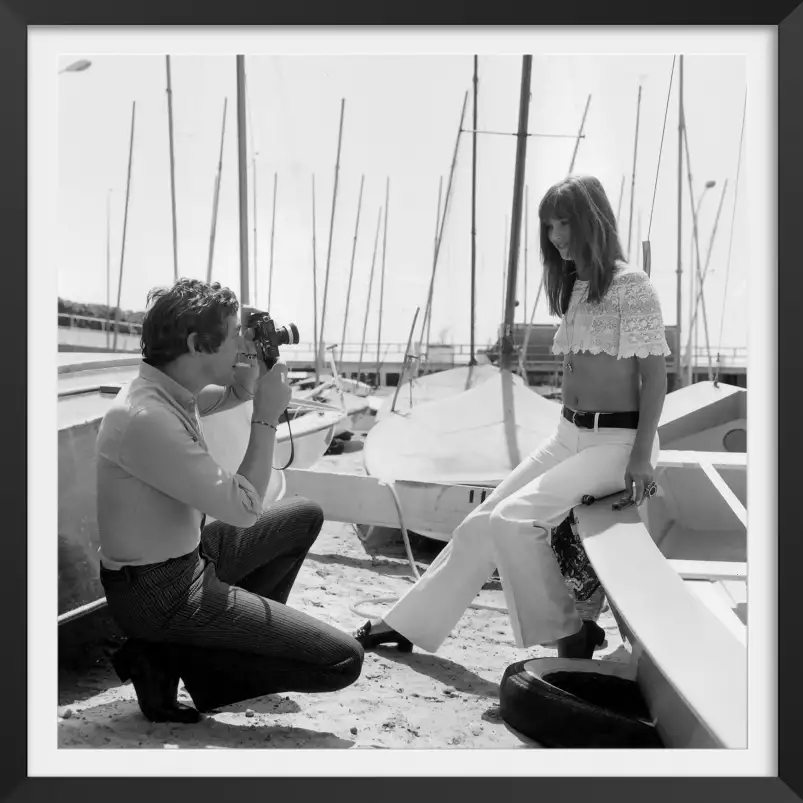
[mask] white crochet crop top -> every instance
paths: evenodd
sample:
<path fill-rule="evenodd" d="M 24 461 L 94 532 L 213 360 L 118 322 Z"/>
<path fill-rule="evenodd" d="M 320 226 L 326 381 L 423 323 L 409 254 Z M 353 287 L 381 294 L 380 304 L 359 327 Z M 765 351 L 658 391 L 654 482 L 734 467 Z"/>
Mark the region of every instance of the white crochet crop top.
<path fill-rule="evenodd" d="M 653 355 L 667 355 L 671 353 L 666 340 L 659 298 L 646 273 L 628 266 L 618 266 L 608 292 L 598 304 L 587 301 L 589 282 L 576 280 L 566 313 L 562 318 L 552 345 L 552 354 L 578 353 L 585 350 L 591 354 L 606 353 L 621 359 L 635 357 L 643 358 Z"/>

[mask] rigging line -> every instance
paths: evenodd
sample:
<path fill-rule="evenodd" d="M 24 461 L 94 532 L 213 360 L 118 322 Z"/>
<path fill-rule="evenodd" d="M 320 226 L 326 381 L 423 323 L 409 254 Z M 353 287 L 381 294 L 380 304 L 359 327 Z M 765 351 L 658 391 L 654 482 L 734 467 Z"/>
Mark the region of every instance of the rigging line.
<path fill-rule="evenodd" d="M 659 176 L 662 152 L 666 127 L 667 119 L 676 60 L 676 56 L 673 56 L 673 60 L 668 91 L 663 124 L 661 141 L 659 149 L 658 165 L 657 165 L 655 181 L 646 241 L 649 241 L 655 201 Z"/>
<path fill-rule="evenodd" d="M 730 266 L 737 204 L 743 140 L 744 133 L 746 112 L 747 90 L 745 92 L 744 103 L 738 154 L 736 178 L 734 192 L 734 202 L 731 226 L 724 287 L 720 325 L 717 348 L 718 356 L 721 349 L 722 336 L 724 324 L 724 318 Z"/>
<path fill-rule="evenodd" d="M 475 129 L 465 129 L 461 128 L 459 133 L 472 133 L 492 135 L 511 136 L 519 136 L 517 132 L 512 132 L 494 131 Z M 528 137 L 551 138 L 563 138 L 578 139 L 578 134 L 572 134 L 538 133 L 533 132 L 524 135 Z M 586 138 L 586 134 L 581 134 L 579 138 Z"/>

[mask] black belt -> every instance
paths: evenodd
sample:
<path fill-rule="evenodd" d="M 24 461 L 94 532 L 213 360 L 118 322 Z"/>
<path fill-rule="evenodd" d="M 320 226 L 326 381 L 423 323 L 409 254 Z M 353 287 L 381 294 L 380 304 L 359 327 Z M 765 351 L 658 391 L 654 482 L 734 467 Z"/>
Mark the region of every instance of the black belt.
<path fill-rule="evenodd" d="M 602 413 L 575 411 L 563 405 L 562 410 L 562 416 L 580 428 L 594 429 L 596 415 L 597 423 L 598 428 L 616 428 L 637 429 L 639 420 L 639 411 Z"/>

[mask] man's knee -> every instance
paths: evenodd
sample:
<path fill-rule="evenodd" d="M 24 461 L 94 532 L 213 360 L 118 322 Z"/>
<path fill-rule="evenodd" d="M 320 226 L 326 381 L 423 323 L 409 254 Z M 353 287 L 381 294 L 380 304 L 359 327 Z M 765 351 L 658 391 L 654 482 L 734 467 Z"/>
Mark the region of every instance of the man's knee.
<path fill-rule="evenodd" d="M 320 532 L 324 522 L 324 513 L 322 507 L 317 502 L 301 497 L 297 497 L 295 501 L 298 506 L 297 515 L 299 519 L 303 519 L 307 524 L 305 531 L 310 538 L 310 542 L 314 542 Z"/>
<path fill-rule="evenodd" d="M 295 532 L 298 539 L 308 546 L 313 544 L 320 532 L 324 522 L 324 515 L 322 507 L 316 502 L 302 497 L 292 497 L 281 502 L 276 506 L 264 512 L 261 522 L 268 531 L 272 532 L 277 525 L 276 515 L 279 514 L 282 528 L 287 527 L 289 532 Z"/>
<path fill-rule="evenodd" d="M 364 659 L 364 652 L 362 646 L 355 640 L 348 637 L 344 641 L 343 649 L 338 652 L 337 659 L 329 667 L 327 688 L 332 691 L 336 691 L 352 685 L 360 677 Z"/>

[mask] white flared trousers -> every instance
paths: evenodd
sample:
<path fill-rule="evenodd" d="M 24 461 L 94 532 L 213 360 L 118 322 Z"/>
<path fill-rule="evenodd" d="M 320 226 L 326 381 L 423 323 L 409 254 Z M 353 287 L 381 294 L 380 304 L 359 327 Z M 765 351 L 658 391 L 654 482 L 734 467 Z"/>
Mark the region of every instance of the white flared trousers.
<path fill-rule="evenodd" d="M 424 650 L 435 653 L 495 569 L 499 570 L 516 645 L 521 648 L 549 643 L 578 632 L 582 624 L 551 547 L 549 534 L 587 494 L 600 498 L 623 489 L 625 472 L 636 433 L 635 429 L 582 429 L 562 417 L 554 435 L 515 469 L 454 531 L 452 538 L 420 580 L 393 607 L 384 618 L 386 623 Z M 656 435 L 651 460 L 656 464 L 660 448 Z"/>

